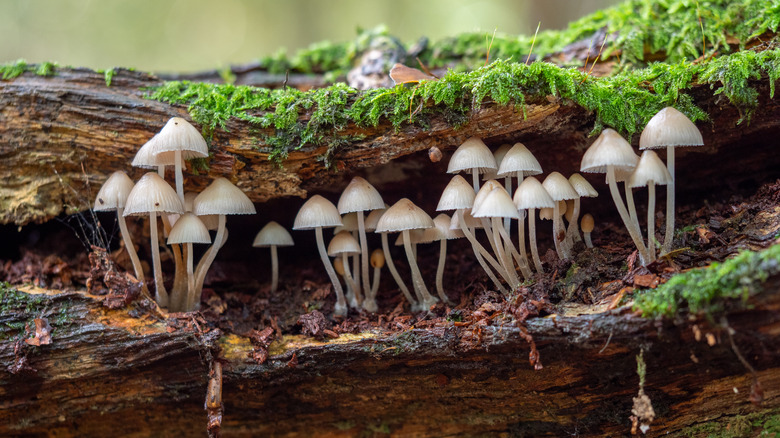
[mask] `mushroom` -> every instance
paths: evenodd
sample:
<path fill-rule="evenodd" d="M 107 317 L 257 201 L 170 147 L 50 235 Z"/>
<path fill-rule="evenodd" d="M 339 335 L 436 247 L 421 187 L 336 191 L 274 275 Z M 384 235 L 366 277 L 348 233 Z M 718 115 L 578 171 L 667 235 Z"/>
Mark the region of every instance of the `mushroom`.
<path fill-rule="evenodd" d="M 363 302 L 363 308 L 369 312 L 373 313 L 377 312 L 378 308 L 375 299 L 379 286 L 381 273 L 381 269 L 385 264 L 386 260 L 382 249 L 377 248 L 370 254 L 370 261 L 371 265 L 374 269 L 373 281 L 370 293 L 366 293 L 366 297 Z M 368 299 L 369 295 L 372 299 Z"/>
<path fill-rule="evenodd" d="M 542 208 L 553 208 L 555 203 L 540 182 L 535 177 L 528 177 L 519 185 L 513 197 L 513 202 L 518 210 L 528 210 L 529 224 L 529 244 L 536 269 L 539 273 L 544 272 L 538 252 L 535 228 L 535 209 Z"/>
<path fill-rule="evenodd" d="M 174 160 L 176 192 L 180 198 L 183 205 L 184 201 L 183 180 L 182 170 L 183 159 L 200 158 L 208 156 L 208 147 L 205 140 L 198 130 L 183 118 L 177 117 L 173 117 L 166 124 L 158 134 L 157 134 L 144 146 L 150 149 L 149 153 L 153 156 L 163 153 L 173 153 Z"/>
<path fill-rule="evenodd" d="M 334 288 L 337 299 L 334 309 L 335 316 L 345 316 L 347 313 L 347 303 L 341 285 L 331 264 L 326 252 L 322 232 L 322 227 L 334 227 L 342 225 L 342 220 L 335 205 L 320 195 L 314 195 L 304 203 L 296 216 L 292 230 L 307 230 L 314 229 L 319 253 L 324 266 Z"/>
<path fill-rule="evenodd" d="M 665 254 L 671 251 L 674 234 L 675 212 L 674 208 L 675 198 L 675 147 L 688 146 L 703 146 L 703 139 L 701 133 L 692 121 L 681 112 L 671 107 L 666 107 L 652 117 L 641 134 L 639 146 L 641 150 L 661 148 L 666 148 L 667 154 L 667 161 L 666 166 L 671 176 L 671 181 L 667 186 L 666 228 L 664 238 L 664 242 L 661 254 Z"/>
<path fill-rule="evenodd" d="M 132 263 L 136 278 L 144 284 L 143 288 L 146 289 L 143 269 L 137 254 L 126 224 L 123 214 L 127 198 L 134 185 L 132 181 L 124 171 L 116 171 L 107 179 L 97 194 L 93 210 L 96 211 L 116 211 L 116 215 L 124 245 Z"/>
<path fill-rule="evenodd" d="M 655 152 L 645 149 L 636 168 L 626 183 L 627 187 L 632 188 L 648 186 L 648 194 L 647 227 L 647 245 L 650 257 L 649 262 L 655 260 L 655 202 L 656 198 L 655 187 L 656 184 L 665 185 L 670 183 L 672 179 L 669 172 Z"/>
<path fill-rule="evenodd" d="M 514 269 L 514 265 L 508 257 L 501 239 L 509 240 L 508 234 L 499 221 L 503 218 L 518 218 L 518 210 L 513 203 L 510 196 L 501 185 L 492 189 L 479 203 L 475 201 L 475 205 L 472 211 L 472 215 L 477 218 L 492 218 L 493 238 L 498 249 L 497 254 L 501 263 L 507 274 L 507 281 L 512 289 L 518 286 L 519 280 Z M 531 278 L 531 274 L 518 254 L 517 261 L 523 271 L 523 275 L 527 278 Z"/>
<path fill-rule="evenodd" d="M 197 301 L 196 308 L 199 304 L 199 298 L 207 272 L 214 260 L 218 251 L 224 243 L 224 237 L 226 221 L 226 215 L 238 215 L 255 214 L 256 210 L 251 200 L 243 192 L 224 177 L 218 177 L 193 200 L 193 213 L 198 216 L 205 215 L 218 215 L 218 227 L 214 242 L 203 257 L 196 270 L 196 296 Z"/>
<path fill-rule="evenodd" d="M 643 241 L 640 230 L 635 225 L 628 213 L 618 190 L 615 177 L 616 168 L 625 171 L 632 171 L 638 163 L 638 159 L 629 143 L 614 130 L 606 128 L 598 138 L 588 149 L 584 155 L 581 164 L 581 172 L 606 173 L 611 195 L 621 218 L 633 241 L 644 264 L 650 258 Z"/>
<path fill-rule="evenodd" d="M 360 244 L 361 271 L 363 290 L 367 293 L 370 291 L 368 250 L 367 246 L 365 225 L 364 222 L 364 211 L 370 211 L 384 208 L 384 203 L 380 194 L 369 182 L 360 177 L 354 177 L 350 182 L 343 192 L 338 202 L 338 209 L 341 214 L 355 212 L 357 216 L 359 240 Z M 359 288 L 355 288 L 355 292 L 358 304 L 362 304 Z"/>
<path fill-rule="evenodd" d="M 209 244 L 211 240 L 208 230 L 201 220 L 193 214 L 188 212 L 180 216 L 172 228 L 167 241 L 170 244 L 185 244 L 186 252 L 187 293 L 185 303 L 177 303 L 171 302 L 171 310 L 176 311 L 190 311 L 194 310 L 196 296 L 195 283 L 195 278 L 193 268 L 193 243 L 202 243 Z"/>
<path fill-rule="evenodd" d="M 583 215 L 580 226 L 583 232 L 584 238 L 585 243 L 587 248 L 593 248 L 593 246 L 591 238 L 591 234 L 594 228 L 594 219 L 591 214 L 587 213 L 588 214 Z"/>
<path fill-rule="evenodd" d="M 422 305 L 426 310 L 439 301 L 429 293 L 422 278 L 420 271 L 413 254 L 410 242 L 409 231 L 415 229 L 426 229 L 434 226 L 433 221 L 426 213 L 407 198 L 403 198 L 384 212 L 377 225 L 377 232 L 396 232 L 400 231 L 404 236 L 404 247 L 412 273 L 413 284 L 416 292 L 423 297 Z"/>
<path fill-rule="evenodd" d="M 479 189 L 479 174 L 497 170 L 495 158 L 489 149 L 482 140 L 476 137 L 471 137 L 458 147 L 452 156 L 448 164 L 447 173 L 457 173 L 461 171 L 471 171 L 473 179 L 473 187 L 475 194 Z"/>
<path fill-rule="evenodd" d="M 526 176 L 538 175 L 542 173 L 542 168 L 535 156 L 530 152 L 524 144 L 519 142 L 514 144 L 503 158 L 498 169 L 498 176 L 516 176 L 518 188 Z M 529 265 L 526 249 L 525 236 L 525 216 L 521 210 L 518 221 L 518 246 L 521 256 L 526 262 Z M 507 192 L 511 194 L 510 186 L 507 186 Z"/>
<path fill-rule="evenodd" d="M 437 206 L 437 211 L 446 211 L 455 210 L 453 217 L 453 224 L 456 220 L 458 225 L 472 246 L 476 259 L 480 265 L 499 291 L 506 293 L 508 292 L 498 280 L 491 269 L 487 266 L 487 260 L 497 272 L 501 272 L 502 269 L 499 264 L 476 239 L 471 230 L 473 226 L 465 220 L 466 215 L 471 216 L 469 212 L 473 205 L 476 196 L 475 192 L 465 179 L 459 175 L 455 175 L 445 188 Z"/>
<path fill-rule="evenodd" d="M 327 250 L 328 256 L 335 257 L 341 256 L 341 263 L 343 271 L 343 275 L 348 286 L 351 286 L 354 291 L 358 286 L 356 285 L 349 268 L 348 257 L 352 255 L 360 253 L 360 246 L 357 240 L 347 231 L 342 231 L 335 235 L 329 244 Z"/>
<path fill-rule="evenodd" d="M 270 221 L 257 234 L 253 242 L 253 247 L 270 247 L 272 268 L 272 274 L 271 293 L 276 292 L 278 285 L 278 264 L 277 247 L 293 246 L 294 242 L 289 232 L 283 227 L 275 221 Z"/>
<path fill-rule="evenodd" d="M 450 230 L 451 218 L 446 214 L 442 213 L 433 218 L 434 227 L 425 230 L 420 243 L 440 242 L 440 252 L 439 261 L 437 266 L 436 281 L 437 294 L 442 301 L 451 305 L 451 302 L 448 298 L 443 289 L 443 276 L 447 252 L 447 240 L 465 237 L 461 230 Z"/>
<path fill-rule="evenodd" d="M 351 273 L 354 283 L 347 283 L 347 287 L 345 292 L 345 296 L 350 307 L 359 309 L 363 300 L 360 291 L 360 252 L 357 253 L 347 258 L 352 260 L 352 264 Z M 342 215 L 342 221 L 343 225 L 333 228 L 333 234 L 334 236 L 343 231 L 347 231 L 351 233 L 355 239 L 359 239 L 358 232 L 358 221 L 356 212 L 351 212 Z"/>
<path fill-rule="evenodd" d="M 379 220 L 384 213 L 384 209 L 379 213 L 375 213 L 381 210 L 376 210 L 371 213 L 367 219 L 367 224 L 376 220 L 373 224 L 374 231 L 380 234 L 381 236 L 382 247 L 388 267 L 396 283 L 406 299 L 409 302 L 412 309 L 417 309 L 418 303 L 412 296 L 408 288 L 405 284 L 402 278 L 395 267 L 389 247 L 388 236 L 388 232 L 381 232 L 376 229 Z M 365 307 L 365 299 L 364 301 L 364 309 Z M 373 305 L 368 306 L 373 307 Z"/>
<path fill-rule="evenodd" d="M 581 202 L 581 197 L 597 197 L 598 193 L 593 187 L 583 176 L 578 173 L 574 173 L 568 178 L 569 182 L 579 196 L 573 200 L 573 208 L 570 216 L 568 216 L 568 208 L 567 211 L 567 220 L 570 222 L 566 233 L 567 238 L 571 244 L 581 239 L 578 226 Z"/>
<path fill-rule="evenodd" d="M 564 212 L 560 208 L 558 201 L 564 201 L 571 199 L 578 199 L 579 195 L 566 178 L 558 172 L 551 172 L 545 179 L 542 185 L 555 203 L 553 207 L 554 211 L 553 218 L 553 238 L 557 254 L 561 260 L 567 259 L 571 256 L 566 246 L 561 244 L 565 238 L 565 232 L 562 225 L 561 217 Z M 564 209 L 565 211 L 565 202 L 564 203 Z"/>
<path fill-rule="evenodd" d="M 164 285 L 164 281 L 160 264 L 159 245 L 157 229 L 157 213 L 183 213 L 183 206 L 175 191 L 157 173 L 148 172 L 135 185 L 128 195 L 125 205 L 124 216 L 149 214 L 150 223 L 150 240 L 155 286 L 155 299 L 160 306 L 167 307 L 169 303 L 169 297 Z"/>

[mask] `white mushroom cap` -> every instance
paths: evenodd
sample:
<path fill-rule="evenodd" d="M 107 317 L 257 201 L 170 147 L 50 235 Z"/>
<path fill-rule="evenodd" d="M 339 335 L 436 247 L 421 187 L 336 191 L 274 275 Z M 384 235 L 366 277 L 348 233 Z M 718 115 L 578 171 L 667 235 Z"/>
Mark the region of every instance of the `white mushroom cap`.
<path fill-rule="evenodd" d="M 184 119 L 179 117 L 174 117 L 169 120 L 159 133 L 143 146 L 149 145 L 151 155 L 182 150 L 182 159 L 188 159 L 208 156 L 208 147 L 205 140 L 201 134 L 197 129 Z"/>
<path fill-rule="evenodd" d="M 93 210 L 98 211 L 104 211 L 115 210 L 119 208 L 124 208 L 126 200 L 130 192 L 133 188 L 134 184 L 124 171 L 116 171 L 105 181 L 97 194 Z"/>
<path fill-rule="evenodd" d="M 360 211 L 366 211 L 384 208 L 384 203 L 380 194 L 368 181 L 363 178 L 355 176 L 350 182 L 341 195 L 338 202 L 338 209 L 341 214 Z"/>
<path fill-rule="evenodd" d="M 485 217 L 496 218 L 494 217 L 507 218 L 505 217 L 518 219 L 519 217 L 517 208 L 509 195 L 503 187 L 496 187 L 489 192 L 479 205 L 473 210 L 472 215 L 477 218 Z"/>
<path fill-rule="evenodd" d="M 218 215 L 200 215 L 199 218 L 201 220 L 208 230 L 218 230 Z M 186 212 L 192 212 L 193 208 L 194 201 L 198 194 L 199 193 L 193 192 L 185 192 L 184 197 L 184 208 Z M 171 220 L 172 226 L 175 222 L 175 220 Z"/>
<path fill-rule="evenodd" d="M 534 177 L 527 177 L 520 185 L 515 192 L 513 199 L 514 203 L 519 210 L 534 208 L 552 208 L 554 205 L 554 201 L 541 183 Z"/>
<path fill-rule="evenodd" d="M 217 178 L 193 200 L 193 213 L 199 216 L 211 214 L 222 215 L 255 214 L 256 210 L 250 199 L 239 188 L 223 177 Z"/>
<path fill-rule="evenodd" d="M 480 219 L 474 218 L 469 210 L 464 210 L 463 214 L 466 224 L 470 228 L 475 229 L 479 229 L 484 228 Z M 450 230 L 461 230 L 459 218 L 459 214 L 453 214 L 450 225 Z"/>
<path fill-rule="evenodd" d="M 542 168 L 538 161 L 530 151 L 521 143 L 516 143 L 504 157 L 500 164 L 498 171 L 498 176 L 514 176 L 517 171 L 523 172 L 523 176 L 537 175 L 542 173 Z"/>
<path fill-rule="evenodd" d="M 294 242 L 292 237 L 286 229 L 275 221 L 270 221 L 259 231 L 254 240 L 252 245 L 253 247 L 288 246 L 293 246 Z"/>
<path fill-rule="evenodd" d="M 476 137 L 471 137 L 456 149 L 449 162 L 447 173 L 457 173 L 465 170 L 470 171 L 475 168 L 479 173 L 483 173 L 497 169 L 496 161 L 492 153 L 482 140 Z"/>
<path fill-rule="evenodd" d="M 303 204 L 296 216 L 292 230 L 305 230 L 314 229 L 320 227 L 334 227 L 343 225 L 341 216 L 333 203 L 319 195 L 314 195 Z"/>
<path fill-rule="evenodd" d="M 328 245 L 327 252 L 329 256 L 335 256 L 345 254 L 351 255 L 360 253 L 360 246 L 357 240 L 347 231 L 342 231 L 334 236 Z"/>
<path fill-rule="evenodd" d="M 634 169 L 638 162 L 638 157 L 634 152 L 630 144 L 614 130 L 607 128 L 600 135 L 594 143 L 588 148 L 583 157 L 581 163 L 581 171 L 591 173 L 607 173 L 607 166 L 612 165 L 617 169 L 630 171 Z"/>
<path fill-rule="evenodd" d="M 371 232 L 375 231 L 377 223 L 386 210 L 388 206 L 386 203 L 384 208 L 373 210 L 369 214 L 365 219 L 364 223 L 366 231 Z"/>
<path fill-rule="evenodd" d="M 152 212 L 177 213 L 183 213 L 183 207 L 179 198 L 174 189 L 166 182 L 154 172 L 148 172 L 135 185 L 128 195 L 125 206 L 124 216 L 144 214 Z"/>
<path fill-rule="evenodd" d="M 503 144 L 497 149 L 493 152 L 494 160 L 495 158 L 497 168 L 500 168 L 501 163 L 503 159 L 512 146 L 508 144 Z M 483 180 L 487 180 L 494 179 L 498 177 L 497 170 L 491 170 L 483 174 Z"/>
<path fill-rule="evenodd" d="M 580 197 L 597 197 L 598 193 L 593 187 L 583 176 L 578 173 L 575 173 L 570 176 L 568 180 L 572 187 L 573 187 Z"/>
<path fill-rule="evenodd" d="M 701 133 L 692 121 L 684 114 L 672 107 L 666 107 L 653 116 L 647 124 L 640 137 L 640 149 L 647 149 L 664 148 L 668 146 L 699 146 L 703 145 L 703 139 Z"/>
<path fill-rule="evenodd" d="M 429 215 L 407 198 L 402 198 L 387 210 L 378 222 L 376 232 L 396 232 L 405 230 L 430 228 L 434 226 L 433 221 Z"/>
<path fill-rule="evenodd" d="M 156 152 L 154 148 L 157 135 L 156 135 L 141 147 L 137 152 L 131 164 L 133 167 L 146 168 L 156 168 L 161 165 L 171 166 L 175 165 L 175 152 L 170 152 L 154 153 Z"/>
<path fill-rule="evenodd" d="M 423 237 L 421 243 L 425 243 L 443 240 L 445 239 L 450 240 L 464 237 L 462 230 L 458 229 L 454 230 L 450 229 L 451 219 L 447 214 L 441 213 L 434 218 L 434 227 L 424 230 Z"/>
<path fill-rule="evenodd" d="M 665 165 L 654 151 L 650 150 L 645 150 L 641 157 L 638 165 L 627 181 L 628 188 L 646 187 L 651 180 L 657 185 L 665 185 L 670 183 L 672 179 L 671 175 Z"/>
<path fill-rule="evenodd" d="M 191 213 L 187 212 L 180 216 L 170 231 L 167 241 L 168 244 L 197 243 L 209 244 L 211 241 L 209 233 L 206 227 L 198 217 Z"/>
<path fill-rule="evenodd" d="M 442 194 L 436 209 L 438 211 L 443 211 L 463 209 L 468 209 L 472 208 L 476 194 L 471 184 L 459 175 L 455 175 L 445 188 Z"/>
<path fill-rule="evenodd" d="M 502 187 L 503 188 L 502 184 L 495 180 L 487 180 L 483 185 L 477 193 L 474 200 L 472 207 L 472 212 L 478 209 L 482 202 L 494 188 Z"/>
<path fill-rule="evenodd" d="M 580 196 L 565 177 L 558 172 L 553 172 L 544 179 L 543 186 L 554 201 L 556 201 L 579 198 Z"/>

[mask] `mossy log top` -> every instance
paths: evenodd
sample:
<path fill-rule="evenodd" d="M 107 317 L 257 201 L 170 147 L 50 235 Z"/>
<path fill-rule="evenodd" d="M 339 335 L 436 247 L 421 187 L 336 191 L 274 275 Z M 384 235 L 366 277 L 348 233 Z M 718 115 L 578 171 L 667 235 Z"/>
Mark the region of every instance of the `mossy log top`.
<path fill-rule="evenodd" d="M 370 333 L 343 335 L 328 342 L 288 335 L 270 345 L 268 361 L 260 365 L 250 358 L 253 347 L 245 337 L 221 336 L 218 331 L 201 332 L 197 320 L 187 317 L 161 321 L 138 309 L 109 311 L 103 308 L 100 297 L 27 288 L 23 291 L 4 290 L 0 370 L 0 433 L 4 435 L 108 436 L 115 430 L 155 436 L 190 436 L 206 429 L 204 402 L 210 367 L 217 354 L 222 365 L 223 435 L 228 436 L 279 436 L 292 435 L 346 436 L 362 433 L 387 433 L 393 436 L 493 433 L 508 432 L 523 436 L 624 435 L 630 430 L 632 401 L 639 386 L 635 357 L 644 347 L 645 389 L 657 414 L 650 430 L 675 436 L 699 424 L 717 421 L 725 423 L 751 413 L 761 413 L 760 419 L 776 417 L 780 408 L 780 369 L 777 361 L 780 299 L 778 278 L 771 276 L 758 293 L 755 310 L 732 311 L 726 315 L 738 348 L 757 371 L 753 377 L 735 356 L 726 330 L 709 325 L 706 320 L 690 319 L 678 326 L 613 311 L 571 308 L 566 314 L 528 320 L 527 331 L 535 340 L 545 368 L 535 372 L 528 362 L 529 347 L 520 331 L 508 320 L 455 323 L 424 329 L 411 329 L 392 336 Z M 19 339 L 31 339 L 32 318 L 47 318 L 52 328 L 50 345 L 30 346 Z M 754 377 L 758 378 L 764 390 L 761 407 L 752 406 L 749 400 Z M 572 364 L 573 350 L 582 360 Z M 712 337 L 712 347 L 703 339 Z"/>

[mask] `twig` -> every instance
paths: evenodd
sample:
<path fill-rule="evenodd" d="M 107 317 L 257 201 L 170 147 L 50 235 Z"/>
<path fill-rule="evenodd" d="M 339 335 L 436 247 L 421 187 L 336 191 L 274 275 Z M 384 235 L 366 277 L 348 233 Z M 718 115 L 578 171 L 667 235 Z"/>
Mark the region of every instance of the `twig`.
<path fill-rule="evenodd" d="M 528 64 L 534 47 L 536 38 L 539 30 L 540 29 L 541 21 L 539 21 L 533 38 L 531 48 L 530 47 L 529 53 L 525 62 L 526 66 Z"/>
<path fill-rule="evenodd" d="M 486 56 L 485 66 L 487 66 L 489 62 L 489 59 L 490 53 L 495 36 L 497 29 L 498 28 L 494 28 L 494 31 L 491 39 L 489 43 L 488 44 Z M 486 35 L 486 43 L 487 41 L 487 33 Z"/>

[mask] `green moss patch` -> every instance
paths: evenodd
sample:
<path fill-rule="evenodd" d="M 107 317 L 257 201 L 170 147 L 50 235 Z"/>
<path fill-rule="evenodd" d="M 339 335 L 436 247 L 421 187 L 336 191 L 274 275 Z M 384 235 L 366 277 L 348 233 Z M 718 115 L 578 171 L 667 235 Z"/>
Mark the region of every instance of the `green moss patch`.
<path fill-rule="evenodd" d="M 54 75 L 57 67 L 57 63 L 45 62 L 38 64 L 29 64 L 24 60 L 21 59 L 14 62 L 0 64 L 0 77 L 3 80 L 9 80 L 17 77 L 26 72 L 31 72 L 40 76 L 50 76 Z"/>
<path fill-rule="evenodd" d="M 666 283 L 653 290 L 644 290 L 637 293 L 634 298 L 634 308 L 641 311 L 644 316 L 649 317 L 665 316 L 672 317 L 682 310 L 686 310 L 690 313 L 712 315 L 724 311 L 727 303 L 736 300 L 743 305 L 747 304 L 749 298 L 762 290 L 761 286 L 769 277 L 780 273 L 780 245 L 774 245 L 768 249 L 757 252 L 745 251 L 722 263 L 714 263 L 706 268 L 693 270 L 674 276 Z"/>

